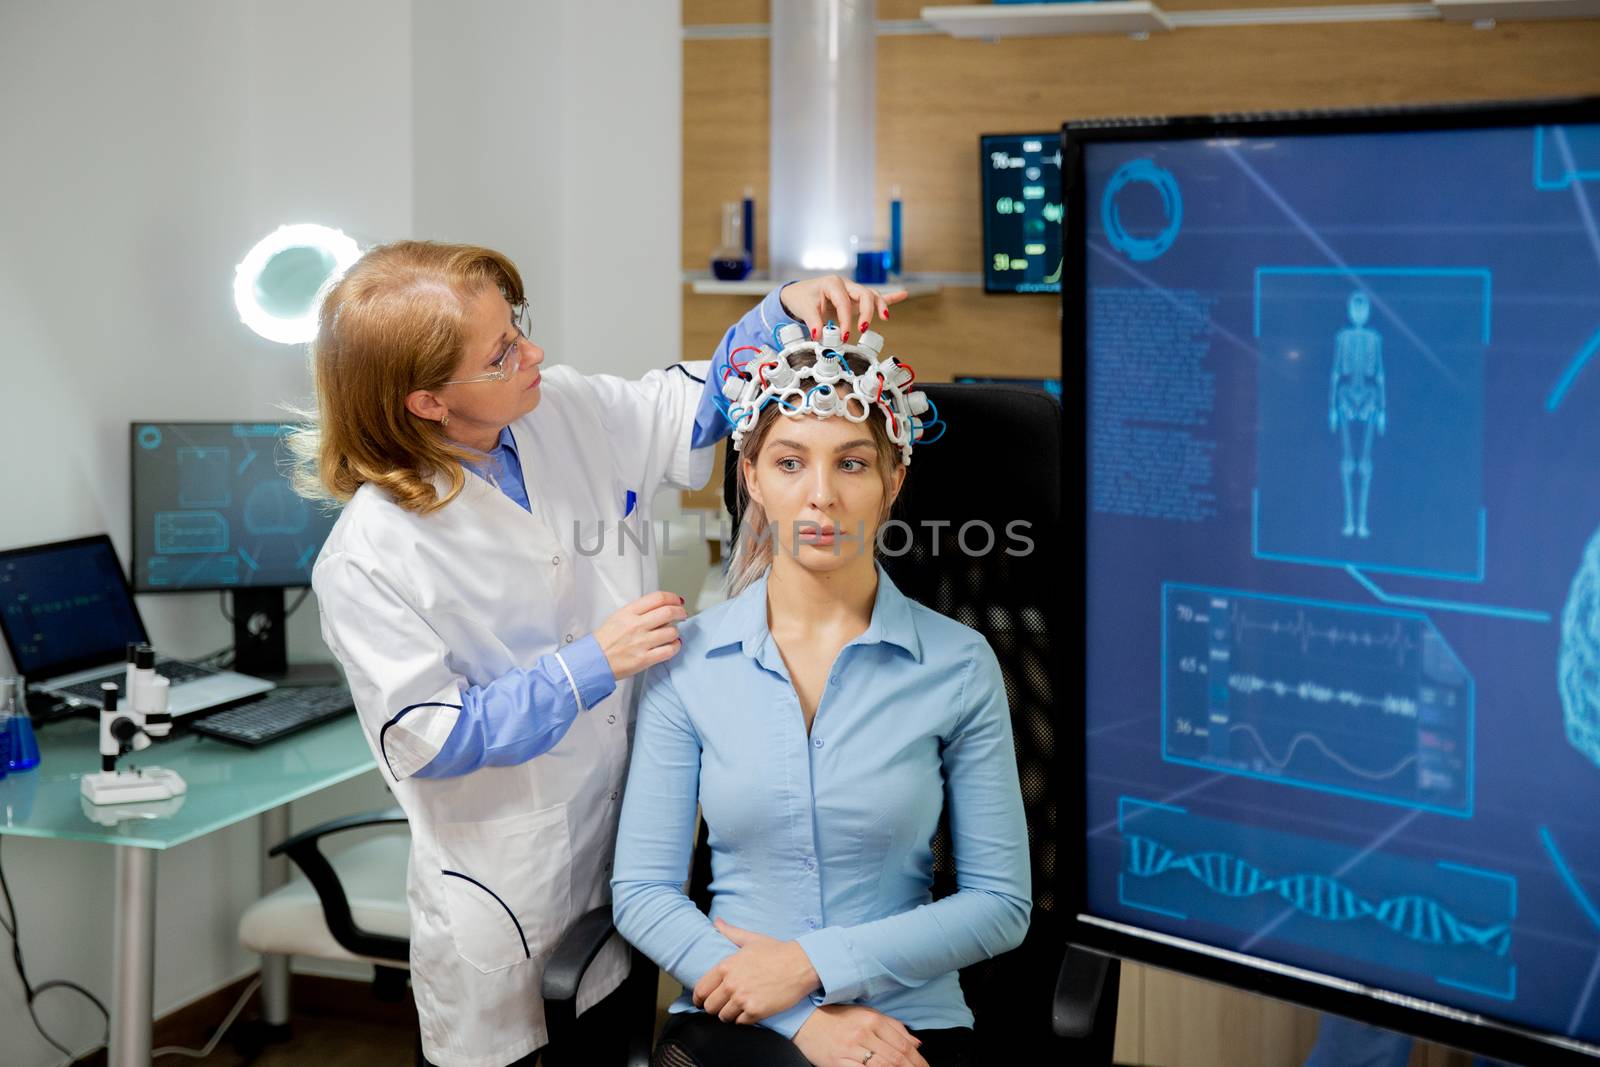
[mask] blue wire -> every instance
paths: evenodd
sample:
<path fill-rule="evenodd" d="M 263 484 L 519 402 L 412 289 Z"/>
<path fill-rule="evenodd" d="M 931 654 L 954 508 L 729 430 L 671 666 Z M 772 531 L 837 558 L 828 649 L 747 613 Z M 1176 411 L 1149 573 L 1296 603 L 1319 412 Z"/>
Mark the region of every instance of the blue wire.
<path fill-rule="evenodd" d="M 937 406 L 931 398 L 926 398 L 933 415 L 931 419 L 916 418 L 916 424 L 924 436 L 915 443 L 919 444 L 931 444 L 941 440 L 947 429 L 947 424 L 940 418 Z M 938 435 L 931 437 L 926 436 L 930 431 L 936 427 L 939 431 Z"/>

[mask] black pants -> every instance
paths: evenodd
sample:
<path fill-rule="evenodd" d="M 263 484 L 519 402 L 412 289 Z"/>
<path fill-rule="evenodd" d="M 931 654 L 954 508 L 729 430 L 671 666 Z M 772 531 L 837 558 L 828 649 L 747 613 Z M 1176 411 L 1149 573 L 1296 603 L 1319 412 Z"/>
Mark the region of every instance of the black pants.
<path fill-rule="evenodd" d="M 809 1067 L 809 1062 L 790 1040 L 765 1027 L 725 1023 L 705 1012 L 686 1012 L 669 1015 L 651 1062 L 658 1067 Z M 909 1031 L 923 1043 L 918 1050 L 931 1067 L 972 1067 L 974 1034 L 968 1027 Z"/>
<path fill-rule="evenodd" d="M 609 1067 L 626 1063 L 629 1039 L 638 1022 L 637 1014 L 629 1018 L 627 993 L 631 983 L 625 980 L 621 986 L 577 1018 L 571 1033 L 556 1040 L 514 1062 L 510 1067 Z"/>

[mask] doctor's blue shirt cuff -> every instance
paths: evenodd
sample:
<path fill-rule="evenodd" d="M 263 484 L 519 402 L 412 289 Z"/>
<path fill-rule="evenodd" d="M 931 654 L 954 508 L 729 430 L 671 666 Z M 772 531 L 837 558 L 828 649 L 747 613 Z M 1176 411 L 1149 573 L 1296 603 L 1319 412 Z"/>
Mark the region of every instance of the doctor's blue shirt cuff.
<path fill-rule="evenodd" d="M 800 936 L 796 941 L 810 960 L 821 984 L 821 1003 L 828 1004 L 844 1003 L 858 999 L 865 994 L 863 977 L 852 954 L 847 933 L 841 927 L 825 927 Z"/>
<path fill-rule="evenodd" d="M 719 405 L 722 385 L 734 350 L 747 345 L 770 345 L 777 348 L 776 327 L 796 321 L 784 308 L 779 294 L 789 282 L 784 282 L 776 287 L 755 307 L 726 332 L 712 360 L 696 413 L 691 440 L 692 448 L 701 448 L 716 443 L 732 430 Z M 746 359 L 754 353 L 740 353 Z"/>
<path fill-rule="evenodd" d="M 612 668 L 593 634 L 589 634 L 562 648 L 558 653 L 571 675 L 576 687 L 581 711 L 591 708 L 609 696 L 616 689 L 616 681 Z"/>

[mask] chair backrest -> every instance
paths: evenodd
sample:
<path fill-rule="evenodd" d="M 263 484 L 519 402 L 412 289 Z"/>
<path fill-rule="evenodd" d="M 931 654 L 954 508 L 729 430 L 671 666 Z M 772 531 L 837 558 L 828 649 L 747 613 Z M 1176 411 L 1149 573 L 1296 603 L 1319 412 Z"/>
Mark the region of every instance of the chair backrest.
<path fill-rule="evenodd" d="M 1033 878 L 1034 912 L 1027 943 L 1016 951 L 963 972 L 963 985 L 981 1028 L 1006 1029 L 1012 1018 L 1028 1020 L 1027 1029 L 1048 1028 L 1048 1003 L 1064 943 L 1058 818 L 1060 789 L 1064 788 L 1062 731 L 1082 730 L 1082 702 L 1064 700 L 1062 640 L 1068 605 L 1063 602 L 1064 544 L 1061 520 L 1061 404 L 1045 391 L 1019 386 L 976 384 L 927 384 L 924 388 L 949 426 L 942 440 L 917 449 L 893 517 L 910 527 L 910 550 L 899 554 L 907 535 L 897 528 L 880 539 L 882 564 L 905 594 L 983 634 L 997 654 L 1006 682 L 1028 829 Z M 953 890 L 955 869 L 944 820 L 933 842 L 936 897 Z M 737 457 L 730 448 L 723 495 L 736 527 L 741 517 L 734 487 L 733 464 Z M 709 875 L 709 865 L 697 861 L 696 876 Z"/>

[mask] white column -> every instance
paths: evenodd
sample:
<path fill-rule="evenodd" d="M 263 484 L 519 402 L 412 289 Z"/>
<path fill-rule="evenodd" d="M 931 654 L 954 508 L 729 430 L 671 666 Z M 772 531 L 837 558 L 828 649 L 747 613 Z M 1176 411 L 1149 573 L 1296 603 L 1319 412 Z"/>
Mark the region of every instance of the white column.
<path fill-rule="evenodd" d="M 850 236 L 874 234 L 876 0 L 771 0 L 770 257 L 776 279 L 800 272 L 841 271 L 852 265 Z"/>

